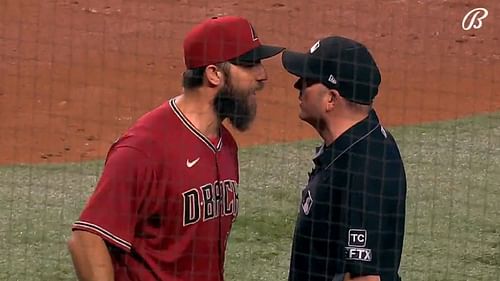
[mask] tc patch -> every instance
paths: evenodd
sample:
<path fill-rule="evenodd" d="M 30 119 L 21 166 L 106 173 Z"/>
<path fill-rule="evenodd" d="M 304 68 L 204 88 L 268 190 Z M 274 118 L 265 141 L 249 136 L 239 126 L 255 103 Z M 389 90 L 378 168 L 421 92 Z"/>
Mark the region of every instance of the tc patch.
<path fill-rule="evenodd" d="M 348 246 L 353 247 L 364 247 L 366 246 L 367 236 L 367 231 L 364 229 L 349 229 L 348 236 Z"/>
<path fill-rule="evenodd" d="M 355 260 L 359 261 L 370 262 L 372 259 L 372 254 L 371 249 L 364 248 L 350 247 L 346 247 L 345 256 L 346 260 Z"/>

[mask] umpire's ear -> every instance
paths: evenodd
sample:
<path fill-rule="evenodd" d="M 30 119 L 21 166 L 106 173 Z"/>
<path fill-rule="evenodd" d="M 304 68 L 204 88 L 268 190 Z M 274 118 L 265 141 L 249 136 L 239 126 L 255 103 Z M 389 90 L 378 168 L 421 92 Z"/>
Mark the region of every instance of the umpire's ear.
<path fill-rule="evenodd" d="M 328 112 L 334 109 L 337 104 L 338 104 L 340 98 L 341 98 L 340 94 L 337 90 L 333 89 L 328 89 L 327 96 L 326 111 Z"/>
<path fill-rule="evenodd" d="M 209 87 L 216 87 L 222 84 L 224 80 L 223 74 L 217 66 L 213 65 L 208 65 L 205 69 L 205 77 L 208 83 Z"/>

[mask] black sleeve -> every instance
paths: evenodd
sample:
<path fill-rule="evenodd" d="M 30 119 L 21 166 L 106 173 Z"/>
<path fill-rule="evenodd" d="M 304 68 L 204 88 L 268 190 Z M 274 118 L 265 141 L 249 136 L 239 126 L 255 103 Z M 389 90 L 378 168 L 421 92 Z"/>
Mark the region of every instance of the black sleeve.
<path fill-rule="evenodd" d="M 400 262 L 403 244 L 405 217 L 406 180 L 402 160 L 388 161 L 377 161 L 371 160 L 365 167 L 351 174 L 349 188 L 347 192 L 347 224 L 343 234 L 345 239 L 345 272 L 350 272 L 353 277 L 368 275 L 380 275 L 382 280 L 397 280 L 397 273 Z"/>

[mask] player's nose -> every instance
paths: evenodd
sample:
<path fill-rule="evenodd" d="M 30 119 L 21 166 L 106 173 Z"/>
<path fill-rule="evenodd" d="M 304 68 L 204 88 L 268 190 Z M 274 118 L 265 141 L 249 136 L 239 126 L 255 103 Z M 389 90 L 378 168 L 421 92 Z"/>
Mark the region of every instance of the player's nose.
<path fill-rule="evenodd" d="M 263 65 L 261 64 L 259 64 L 255 66 L 255 72 L 256 80 L 260 82 L 265 82 L 267 79 L 267 72 Z"/>

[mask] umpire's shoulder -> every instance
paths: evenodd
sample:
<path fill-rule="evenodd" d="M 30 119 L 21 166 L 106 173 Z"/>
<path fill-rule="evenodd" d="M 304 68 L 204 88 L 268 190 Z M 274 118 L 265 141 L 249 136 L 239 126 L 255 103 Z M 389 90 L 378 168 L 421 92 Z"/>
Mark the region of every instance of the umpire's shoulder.
<path fill-rule="evenodd" d="M 401 156 L 400 152 L 399 147 L 396 140 L 389 130 L 388 130 L 381 125 L 380 126 L 379 136 L 383 141 L 384 149 L 385 153 L 385 157 L 390 159 L 393 160 L 401 160 Z"/>

